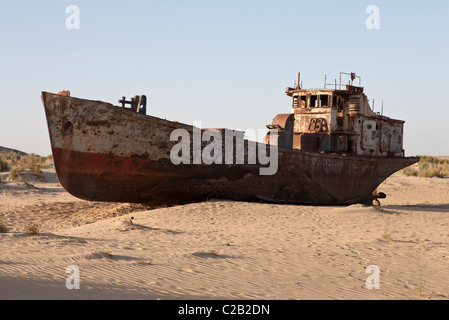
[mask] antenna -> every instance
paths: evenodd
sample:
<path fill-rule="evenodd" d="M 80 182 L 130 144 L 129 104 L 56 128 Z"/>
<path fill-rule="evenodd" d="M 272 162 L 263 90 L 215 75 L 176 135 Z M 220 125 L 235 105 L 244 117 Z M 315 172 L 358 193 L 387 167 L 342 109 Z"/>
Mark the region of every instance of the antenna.
<path fill-rule="evenodd" d="M 381 114 L 383 116 L 384 100 L 383 102 L 382 100 Z"/>
<path fill-rule="evenodd" d="M 300 90 L 302 86 L 302 83 L 300 87 L 300 72 L 298 72 L 298 82 L 297 83 Z"/>

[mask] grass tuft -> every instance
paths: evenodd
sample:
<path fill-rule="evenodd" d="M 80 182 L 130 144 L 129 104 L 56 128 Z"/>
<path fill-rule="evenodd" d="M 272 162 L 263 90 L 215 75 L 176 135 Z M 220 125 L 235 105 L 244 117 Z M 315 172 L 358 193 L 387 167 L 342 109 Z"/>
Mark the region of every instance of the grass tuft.
<path fill-rule="evenodd" d="M 8 165 L 8 170 L 11 169 L 9 177 L 12 180 L 20 181 L 22 176 L 27 169 L 31 174 L 40 179 L 43 179 L 43 175 L 42 170 L 50 167 L 49 163 L 53 160 L 50 156 L 46 157 L 42 157 L 38 155 L 34 154 L 30 154 L 23 156 L 13 152 L 10 152 L 4 156 L 6 164 Z"/>
<path fill-rule="evenodd" d="M 3 221 L 0 220 L 0 233 L 8 233 L 9 231 L 9 230 L 5 224 L 4 225 Z"/>
<path fill-rule="evenodd" d="M 26 233 L 31 235 L 35 235 L 39 234 L 40 231 L 38 226 L 36 224 L 32 223 L 30 224 L 26 227 L 26 231 L 25 231 Z"/>
<path fill-rule="evenodd" d="M 441 178 L 449 176 L 449 159 L 441 159 L 436 157 L 428 156 L 420 156 L 420 162 L 412 166 L 406 168 L 402 170 L 402 173 L 407 176 L 411 176 L 427 178 L 436 177 Z"/>
<path fill-rule="evenodd" d="M 102 251 L 101 254 L 106 257 L 108 258 L 112 258 L 113 255 L 112 254 L 110 251 Z"/>
<path fill-rule="evenodd" d="M 0 156 L 0 172 L 10 171 L 9 170 L 9 165 L 6 159 L 1 155 Z"/>

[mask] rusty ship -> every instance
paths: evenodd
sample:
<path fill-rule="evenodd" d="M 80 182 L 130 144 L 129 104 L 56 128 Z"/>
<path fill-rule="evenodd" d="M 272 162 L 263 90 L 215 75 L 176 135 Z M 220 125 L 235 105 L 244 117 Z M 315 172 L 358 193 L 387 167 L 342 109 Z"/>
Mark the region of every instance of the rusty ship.
<path fill-rule="evenodd" d="M 293 87 L 287 87 L 286 94 L 292 98 L 291 112 L 277 115 L 269 125 L 265 141 L 256 143 L 244 138 L 240 131 L 216 127 L 214 140 L 231 136 L 233 144 L 230 152 L 228 146 L 223 146 L 222 152 L 213 151 L 215 161 L 210 162 L 200 156 L 195 160 L 195 142 L 189 145 L 183 161 L 173 161 L 173 149 L 180 145 L 179 139 L 173 139 L 173 132 L 178 129 L 187 134 L 187 138 L 194 139 L 195 132 L 204 133 L 206 129 L 155 117 L 146 114 L 146 96 L 136 96 L 128 101 L 124 97 L 119 101 L 120 105 L 72 97 L 68 91 L 57 93 L 42 92 L 42 99 L 45 110 L 56 173 L 63 188 L 76 197 L 92 201 L 171 204 L 181 204 L 216 199 L 296 204 L 333 205 L 366 204 L 378 203 L 386 194 L 377 192 L 378 186 L 390 175 L 420 160 L 415 157 L 406 157 L 403 148 L 403 131 L 404 121 L 393 119 L 373 111 L 361 85 L 354 85 L 354 80 L 359 77 L 351 72 L 349 82 L 342 87 L 340 72 L 340 81 L 329 88 L 325 81 L 324 89 L 303 89 L 299 76 Z M 255 145 L 266 155 L 276 151 L 276 171 L 270 174 L 261 174 L 261 169 L 267 167 L 267 163 L 251 155 Z M 203 139 L 198 140 L 202 151 L 213 139 Z"/>

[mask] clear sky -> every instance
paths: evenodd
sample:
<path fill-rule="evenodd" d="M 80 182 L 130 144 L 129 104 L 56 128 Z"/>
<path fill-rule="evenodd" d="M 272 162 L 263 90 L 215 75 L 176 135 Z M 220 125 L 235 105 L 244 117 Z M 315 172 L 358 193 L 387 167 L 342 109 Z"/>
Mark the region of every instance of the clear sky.
<path fill-rule="evenodd" d="M 149 99 L 148 114 L 190 124 L 200 120 L 203 127 L 226 127 L 238 129 L 263 128 L 279 113 L 290 113 L 291 101 L 285 94 L 285 87 L 291 86 L 300 71 L 304 87 L 322 87 L 325 73 L 330 82 L 339 77 L 339 72 L 355 72 L 362 77 L 362 84 L 369 99 L 375 99 L 375 111 L 379 111 L 383 100 L 385 115 L 406 121 L 404 143 L 406 154 L 449 155 L 449 135 L 446 130 L 449 125 L 449 0 L 410 1 L 384 0 L 250 1 L 186 1 L 112 0 L 0 1 L 0 145 L 48 156 L 51 152 L 44 111 L 40 97 L 41 91 L 57 92 L 70 89 L 72 96 L 115 103 L 120 97 L 146 94 Z M 76 5 L 80 11 L 79 29 L 68 30 L 66 7 Z M 379 29 L 367 29 L 366 21 L 371 15 L 365 11 L 370 4 L 379 7 Z"/>

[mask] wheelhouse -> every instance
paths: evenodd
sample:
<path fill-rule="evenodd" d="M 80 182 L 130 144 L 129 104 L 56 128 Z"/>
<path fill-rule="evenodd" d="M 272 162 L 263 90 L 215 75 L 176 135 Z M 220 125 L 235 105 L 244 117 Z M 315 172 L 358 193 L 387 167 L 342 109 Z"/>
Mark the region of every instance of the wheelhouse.
<path fill-rule="evenodd" d="M 292 98 L 292 108 L 291 113 L 276 116 L 269 127 L 270 131 L 267 136 L 267 142 L 283 147 L 311 152 L 352 154 L 357 155 L 370 156 L 403 157 L 403 127 L 404 121 L 391 119 L 373 111 L 362 86 L 353 86 L 353 81 L 357 76 L 351 72 L 351 81 L 342 89 L 341 82 L 332 89 L 327 88 L 313 89 L 303 89 L 299 84 L 292 88 L 287 86 L 286 94 Z"/>

